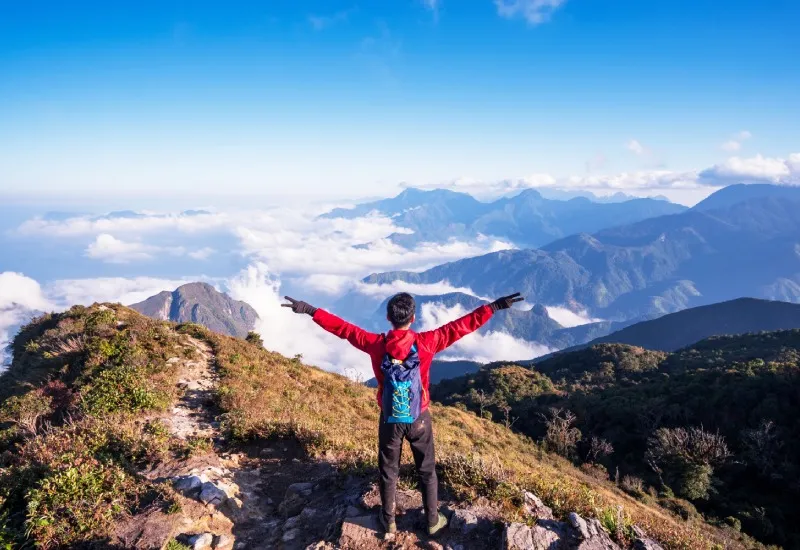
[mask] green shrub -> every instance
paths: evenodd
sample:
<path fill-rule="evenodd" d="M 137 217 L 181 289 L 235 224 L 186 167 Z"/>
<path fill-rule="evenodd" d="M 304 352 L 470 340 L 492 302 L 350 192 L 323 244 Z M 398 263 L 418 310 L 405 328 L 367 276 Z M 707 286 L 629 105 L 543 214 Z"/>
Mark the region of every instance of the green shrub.
<path fill-rule="evenodd" d="M 191 550 L 189 546 L 183 544 L 174 539 L 172 539 L 165 545 L 164 550 Z"/>
<path fill-rule="evenodd" d="M 263 339 L 260 334 L 254 331 L 250 331 L 246 337 L 246 341 L 252 344 L 256 345 L 260 347 L 264 347 Z"/>
<path fill-rule="evenodd" d="M 26 524 L 28 535 L 34 538 L 41 547 L 69 545 L 103 533 L 110 527 L 115 517 L 125 511 L 129 504 L 127 500 L 135 490 L 133 480 L 119 467 L 104 464 L 94 461 L 87 461 L 60 471 L 54 472 L 41 480 L 36 488 L 29 492 Z"/>
<path fill-rule="evenodd" d="M 665 508 L 673 512 L 685 520 L 690 520 L 699 516 L 699 515 L 695 507 L 692 503 L 682 499 L 666 497 L 659 499 L 658 503 Z"/>
<path fill-rule="evenodd" d="M 15 425 L 24 433 L 29 436 L 34 436 L 37 432 L 40 419 L 51 412 L 51 407 L 52 399 L 38 390 L 23 395 L 10 397 L 0 407 L 0 422 L 9 422 Z"/>
<path fill-rule="evenodd" d="M 152 388 L 151 384 L 141 369 L 129 366 L 109 367 L 99 373 L 82 395 L 82 409 L 89 414 L 96 415 L 113 413 L 117 412 L 132 413 L 147 410 L 157 410 L 165 408 L 168 404 L 169 396 Z"/>

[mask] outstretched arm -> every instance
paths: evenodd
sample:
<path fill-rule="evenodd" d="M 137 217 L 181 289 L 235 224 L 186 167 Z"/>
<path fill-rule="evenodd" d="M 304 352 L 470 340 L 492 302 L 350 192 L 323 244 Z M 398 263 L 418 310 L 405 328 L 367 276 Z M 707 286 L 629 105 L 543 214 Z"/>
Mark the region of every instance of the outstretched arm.
<path fill-rule="evenodd" d="M 369 353 L 370 349 L 381 341 L 381 336 L 364 330 L 322 309 L 318 309 L 304 302 L 295 300 L 287 296 L 284 298 L 291 303 L 286 304 L 282 304 L 282 307 L 290 307 L 295 313 L 311 315 L 314 321 L 325 330 L 341 338 L 346 340 L 359 350 Z"/>
<path fill-rule="evenodd" d="M 431 331 L 420 333 L 419 337 L 425 340 L 432 353 L 439 353 L 456 342 L 463 337 L 481 328 L 492 316 L 496 311 L 509 308 L 514 304 L 524 300 L 518 293 L 498 299 L 489 304 L 480 307 L 471 313 Z"/>

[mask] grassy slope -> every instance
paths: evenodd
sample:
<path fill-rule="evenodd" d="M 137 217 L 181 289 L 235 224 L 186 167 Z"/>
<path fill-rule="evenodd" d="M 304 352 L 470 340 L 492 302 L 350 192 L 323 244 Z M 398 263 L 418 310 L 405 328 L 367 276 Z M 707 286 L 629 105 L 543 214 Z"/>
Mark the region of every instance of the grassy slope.
<path fill-rule="evenodd" d="M 225 424 L 235 436 L 243 438 L 290 435 L 298 438 L 312 455 L 355 465 L 375 465 L 377 461 L 376 430 L 377 407 L 374 391 L 347 379 L 255 347 L 241 341 L 216 335 L 198 327 L 192 327 L 193 335 L 206 339 L 214 348 L 221 371 L 220 404 L 225 413 Z M 605 483 L 589 477 L 563 459 L 543 452 L 537 445 L 503 426 L 457 408 L 433 405 L 433 412 L 438 460 L 442 476 L 457 492 L 476 493 L 512 502 L 521 488 L 534 491 L 560 516 L 572 511 L 598 517 L 603 511 L 622 506 L 633 522 L 640 525 L 670 548 L 710 548 L 717 542 L 738 546 L 721 532 L 699 523 L 685 523 L 661 508 L 646 506 Z M 509 504 L 508 515 L 513 516 L 516 510 Z"/>
<path fill-rule="evenodd" d="M 39 547 L 76 546 L 82 542 L 107 540 L 113 524 L 128 515 L 137 515 L 147 506 L 171 507 L 169 489 L 148 483 L 138 472 L 159 462 L 178 459 L 187 449 L 171 438 L 157 418 L 173 405 L 176 373 L 168 359 L 185 351 L 186 334 L 209 341 L 216 355 L 221 378 L 218 393 L 225 428 L 236 438 L 292 436 L 304 445 L 310 456 L 338 462 L 343 467 L 370 468 L 376 464 L 376 406 L 374 391 L 346 379 L 233 338 L 217 335 L 195 325 L 178 326 L 151 320 L 121 306 L 75 308 L 63 314 L 48 316 L 26 327 L 15 341 L 14 364 L 0 384 L 5 423 L 0 425 L 0 548 L 32 539 Z M 661 508 L 647 506 L 628 497 L 609 484 L 587 476 L 562 459 L 543 452 L 540 447 L 500 425 L 453 407 L 433 406 L 441 478 L 456 493 L 487 496 L 504 502 L 509 519 L 517 514 L 520 489 L 535 491 L 561 516 L 571 511 L 597 516 L 618 506 L 669 548 L 708 548 L 717 543 L 739 548 L 720 531 L 698 522 L 683 522 Z M 20 420 L 20 408 L 8 407 L 23 400 L 29 407 L 39 407 L 50 428 L 39 422 L 26 432 Z"/>

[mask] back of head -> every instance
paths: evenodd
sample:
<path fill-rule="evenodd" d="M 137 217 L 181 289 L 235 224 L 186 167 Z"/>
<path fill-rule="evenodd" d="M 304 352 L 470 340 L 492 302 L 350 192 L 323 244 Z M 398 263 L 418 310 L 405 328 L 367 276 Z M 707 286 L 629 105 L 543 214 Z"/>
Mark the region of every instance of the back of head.
<path fill-rule="evenodd" d="M 416 303 L 413 297 L 407 293 L 399 293 L 391 298 L 387 305 L 387 318 L 394 328 L 400 328 L 410 324 L 414 319 Z"/>

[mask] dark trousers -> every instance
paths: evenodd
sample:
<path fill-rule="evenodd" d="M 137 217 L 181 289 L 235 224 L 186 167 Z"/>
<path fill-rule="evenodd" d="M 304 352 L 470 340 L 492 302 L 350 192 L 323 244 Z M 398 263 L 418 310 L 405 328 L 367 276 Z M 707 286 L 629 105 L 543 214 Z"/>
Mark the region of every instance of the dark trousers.
<path fill-rule="evenodd" d="M 435 524 L 438 519 L 438 482 L 435 467 L 434 442 L 430 412 L 426 410 L 411 424 L 386 423 L 382 413 L 379 426 L 379 457 L 380 489 L 384 519 L 388 522 L 395 521 L 395 498 L 402 450 L 403 440 L 407 439 L 410 444 L 421 489 L 426 516 L 429 524 Z"/>

